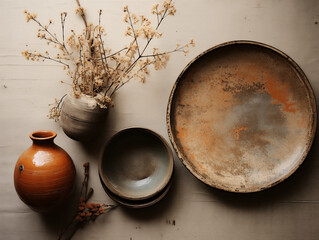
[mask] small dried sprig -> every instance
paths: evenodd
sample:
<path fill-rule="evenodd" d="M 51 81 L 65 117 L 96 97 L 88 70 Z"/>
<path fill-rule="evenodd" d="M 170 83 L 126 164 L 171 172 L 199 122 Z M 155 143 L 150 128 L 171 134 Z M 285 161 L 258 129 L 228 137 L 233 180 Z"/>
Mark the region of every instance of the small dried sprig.
<path fill-rule="evenodd" d="M 92 221 L 95 222 L 96 218 L 112 209 L 117 206 L 107 204 L 89 203 L 88 200 L 90 199 L 94 192 L 93 188 L 88 188 L 89 172 L 89 164 L 88 162 L 83 165 L 84 169 L 84 179 L 82 183 L 81 191 L 76 214 L 72 220 L 58 236 L 58 240 L 65 239 L 71 239 L 72 237 L 79 228 L 83 228 L 85 224 Z"/>
<path fill-rule="evenodd" d="M 65 12 L 61 13 L 61 18 L 62 40 L 59 40 L 56 34 L 52 33 L 49 28 L 52 23 L 51 19 L 47 25 L 42 25 L 38 20 L 36 15 L 25 11 L 27 22 L 34 21 L 39 27 L 37 37 L 47 42 L 48 45 L 58 48 L 61 52 L 52 56 L 49 52 L 39 53 L 35 51 L 25 51 L 21 53 L 29 60 L 38 61 L 50 60 L 63 65 L 63 68 L 72 79 L 72 89 L 75 96 L 78 97 L 82 94 L 90 96 L 96 100 L 96 104 L 102 108 L 112 107 L 113 103 L 112 98 L 114 94 L 118 90 L 132 79 L 138 79 L 142 82 L 145 82 L 146 78 L 150 73 L 150 66 L 153 66 L 156 71 L 165 68 L 170 57 L 170 54 L 176 52 L 188 53 L 190 47 L 195 47 L 194 40 L 184 45 L 177 44 L 175 48 L 169 51 L 162 51 L 158 48 L 154 47 L 149 50 L 151 42 L 155 38 L 160 38 L 164 35 L 158 31 L 159 27 L 168 16 L 175 16 L 176 10 L 172 0 L 166 0 L 161 4 L 155 4 L 151 10 L 151 14 L 156 16 L 157 23 L 153 26 L 150 19 L 143 15 L 139 16 L 130 12 L 128 6 L 124 6 L 124 21 L 127 25 L 125 36 L 131 38 L 129 44 L 121 49 L 114 52 L 109 48 L 105 47 L 104 41 L 105 31 L 101 23 L 102 10 L 99 10 L 99 20 L 97 25 L 88 22 L 86 17 L 85 10 L 81 5 L 79 0 L 76 0 L 78 7 L 75 12 L 80 16 L 84 23 L 84 30 L 79 34 L 71 29 L 69 37 L 65 39 L 65 24 L 67 13 Z M 52 114 L 48 114 L 52 118 L 56 118 L 58 114 L 57 106 L 53 106 Z"/>
<path fill-rule="evenodd" d="M 48 118 L 53 119 L 56 121 L 58 121 L 60 115 L 61 107 L 63 100 L 66 95 L 65 95 L 59 100 L 58 101 L 55 97 L 55 102 L 51 104 L 48 105 L 53 107 L 50 108 L 50 109 L 49 113 Z"/>

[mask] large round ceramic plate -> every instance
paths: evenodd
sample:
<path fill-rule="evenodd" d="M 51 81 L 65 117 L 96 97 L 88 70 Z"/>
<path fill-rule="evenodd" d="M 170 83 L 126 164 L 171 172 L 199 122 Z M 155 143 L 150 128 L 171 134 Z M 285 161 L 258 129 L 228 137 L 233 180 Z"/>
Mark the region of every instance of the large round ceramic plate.
<path fill-rule="evenodd" d="M 192 61 L 180 75 L 173 88 L 168 105 L 167 120 L 169 136 L 174 148 L 184 165 L 199 179 L 208 185 L 228 191 L 237 192 L 256 192 L 272 186 L 282 181 L 292 174 L 301 164 L 309 151 L 314 137 L 316 126 L 316 105 L 312 89 L 305 75 L 295 62 L 285 54 L 274 48 L 264 44 L 250 41 L 235 41 L 219 45 L 205 52 Z"/>

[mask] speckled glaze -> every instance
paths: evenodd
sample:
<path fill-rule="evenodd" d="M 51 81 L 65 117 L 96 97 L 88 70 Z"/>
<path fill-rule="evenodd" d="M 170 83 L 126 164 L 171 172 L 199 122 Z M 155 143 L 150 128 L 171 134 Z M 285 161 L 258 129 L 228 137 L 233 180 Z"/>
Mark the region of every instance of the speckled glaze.
<path fill-rule="evenodd" d="M 15 188 L 21 200 L 35 210 L 41 212 L 49 211 L 66 201 L 72 192 L 76 173 L 73 162 L 69 155 L 61 148 L 54 143 L 54 138 L 56 137 L 56 133 L 51 131 L 37 131 L 29 135 L 33 143 L 28 149 L 21 154 L 15 166 L 14 173 L 14 182 Z"/>
<path fill-rule="evenodd" d="M 297 64 L 285 54 L 270 46 L 260 43 L 248 41 L 235 41 L 222 44 L 206 51 L 191 62 L 180 75 L 171 93 L 167 114 L 167 121 L 169 136 L 174 148 L 184 165 L 199 179 L 208 185 L 228 191 L 237 192 L 256 192 L 272 186 L 282 181 L 291 175 L 300 165 L 307 155 L 312 144 L 316 129 L 317 118 L 315 98 L 311 87 L 305 75 Z"/>
<path fill-rule="evenodd" d="M 87 96 L 81 96 L 77 98 L 71 92 L 64 98 L 61 110 L 60 119 L 60 124 L 65 134 L 74 140 L 83 142 L 88 141 L 98 134 L 107 116 L 108 112 L 108 108 L 100 108 L 96 103 L 94 99 Z"/>
<path fill-rule="evenodd" d="M 173 170 L 173 154 L 168 144 L 161 136 L 150 130 L 142 128 L 130 128 L 121 131 L 114 135 L 106 145 L 100 160 L 99 167 L 100 176 L 102 181 L 113 194 L 118 196 L 127 200 L 141 200 L 148 199 L 156 195 L 166 187 L 171 178 Z"/>

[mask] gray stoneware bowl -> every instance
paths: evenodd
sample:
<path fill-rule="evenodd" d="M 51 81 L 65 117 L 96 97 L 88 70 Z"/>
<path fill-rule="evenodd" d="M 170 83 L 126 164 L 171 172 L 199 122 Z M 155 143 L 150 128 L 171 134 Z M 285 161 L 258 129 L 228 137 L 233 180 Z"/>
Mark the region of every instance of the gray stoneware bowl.
<path fill-rule="evenodd" d="M 158 134 L 150 130 L 142 128 L 129 128 L 119 132 L 112 137 L 105 146 L 99 164 L 99 173 L 102 182 L 109 191 L 114 195 L 126 200 L 137 201 L 148 199 L 160 193 L 167 185 L 171 178 L 173 170 L 173 154 L 167 142 Z"/>

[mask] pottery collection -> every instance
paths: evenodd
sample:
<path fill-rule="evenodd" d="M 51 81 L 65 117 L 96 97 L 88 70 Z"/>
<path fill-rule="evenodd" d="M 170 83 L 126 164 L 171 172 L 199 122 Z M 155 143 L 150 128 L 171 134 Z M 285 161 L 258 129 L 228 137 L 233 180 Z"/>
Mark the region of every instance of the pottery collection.
<path fill-rule="evenodd" d="M 74 164 L 70 156 L 60 147 L 54 143 L 54 138 L 56 137 L 56 133 L 51 131 L 37 131 L 30 134 L 30 137 L 33 142 L 31 146 L 22 153 L 15 166 L 14 173 L 14 182 L 15 188 L 21 200 L 35 210 L 40 212 L 44 212 L 52 210 L 65 202 L 70 196 L 73 190 L 76 173 Z"/>
<path fill-rule="evenodd" d="M 183 70 L 172 89 L 167 108 L 167 120 L 168 134 L 175 152 L 187 169 L 196 177 L 209 186 L 232 192 L 257 192 L 273 186 L 289 177 L 301 164 L 307 155 L 313 142 L 317 121 L 317 111 L 314 95 L 308 79 L 297 64 L 281 51 L 265 44 L 249 41 L 232 41 L 212 48 L 204 52 L 196 58 Z M 164 138 L 149 129 L 141 128 L 130 128 L 117 133 L 106 143 L 99 160 L 99 175 L 103 188 L 111 199 L 126 207 L 139 208 L 150 206 L 161 200 L 171 187 L 174 163 L 172 150 Z M 35 210 L 40 212 L 52 210 L 67 200 L 72 192 L 75 178 L 75 167 L 71 158 L 65 151 L 54 143 L 56 133 L 51 131 L 38 131 L 31 134 L 32 145 L 19 158 L 14 169 L 14 185 L 21 200 Z M 92 97 L 86 96 L 76 97 L 71 93 L 64 98 L 60 115 L 60 125 L 67 136 L 81 142 L 89 141 L 99 133 L 105 122 L 109 110 L 100 108 Z M 286 146 L 283 152 L 282 145 Z"/>

